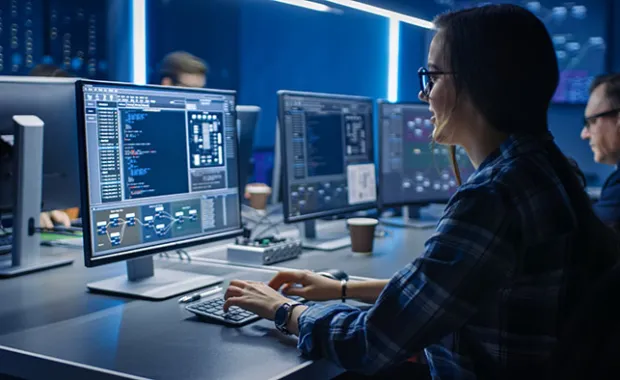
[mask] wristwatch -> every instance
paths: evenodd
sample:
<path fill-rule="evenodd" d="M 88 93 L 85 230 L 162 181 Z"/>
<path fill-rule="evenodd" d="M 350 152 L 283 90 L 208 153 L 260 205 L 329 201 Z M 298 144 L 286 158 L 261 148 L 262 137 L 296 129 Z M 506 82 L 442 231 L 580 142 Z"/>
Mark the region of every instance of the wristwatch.
<path fill-rule="evenodd" d="M 274 318 L 274 322 L 277 330 L 285 334 L 289 335 L 292 333 L 286 328 L 290 318 L 290 314 L 295 307 L 301 305 L 301 303 L 287 303 L 282 304 L 277 310 Z"/>

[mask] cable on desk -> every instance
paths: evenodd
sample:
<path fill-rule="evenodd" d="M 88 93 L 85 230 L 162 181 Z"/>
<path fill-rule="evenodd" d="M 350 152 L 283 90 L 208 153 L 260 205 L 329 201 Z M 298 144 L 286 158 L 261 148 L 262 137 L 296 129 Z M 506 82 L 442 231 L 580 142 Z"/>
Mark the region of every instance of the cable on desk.
<path fill-rule="evenodd" d="M 184 249 L 180 248 L 181 249 L 177 249 L 176 252 L 180 259 L 181 260 L 183 260 L 184 255 L 188 261 L 191 261 L 191 257 L 188 252 Z"/>
<path fill-rule="evenodd" d="M 278 236 L 280 233 L 278 226 L 283 224 L 283 220 L 278 220 L 278 221 L 269 223 L 266 228 L 263 229 L 260 233 L 256 233 L 254 237 L 254 239 L 259 239 L 264 236 L 264 235 L 273 229 L 276 233 Z"/>
<path fill-rule="evenodd" d="M 33 227 L 29 228 L 29 235 L 33 235 L 35 233 L 48 233 L 60 235 L 72 236 L 77 237 L 81 237 L 80 232 L 81 234 L 81 231 L 68 229 L 61 229 L 53 228 L 51 229 L 38 227 L 31 228 Z"/>

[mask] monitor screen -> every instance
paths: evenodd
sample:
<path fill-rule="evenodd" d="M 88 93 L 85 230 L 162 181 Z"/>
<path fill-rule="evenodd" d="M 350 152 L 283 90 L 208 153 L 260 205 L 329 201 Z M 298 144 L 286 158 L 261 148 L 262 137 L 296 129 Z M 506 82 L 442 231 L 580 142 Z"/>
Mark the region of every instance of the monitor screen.
<path fill-rule="evenodd" d="M 279 125 L 281 136 L 284 199 L 283 203 L 285 222 L 293 222 L 353 212 L 376 207 L 376 186 L 373 150 L 373 104 L 372 99 L 360 97 L 279 91 Z"/>
<path fill-rule="evenodd" d="M 235 92 L 197 89 L 184 89 L 84 81 L 80 81 L 77 85 L 82 170 L 83 214 L 86 266 L 92 266 L 139 256 L 215 239 L 234 236 L 241 232 L 240 199 L 238 175 L 235 100 Z"/>
<path fill-rule="evenodd" d="M 380 163 L 379 186 L 380 191 L 379 200 L 381 207 L 398 206 L 436 202 L 447 202 L 458 187 L 450 161 L 448 147 L 432 143 L 432 134 L 434 127 L 430 120 L 431 114 L 426 104 L 415 104 L 379 102 L 379 128 L 380 140 L 379 157 Z M 457 160 L 463 182 L 475 171 L 464 150 L 460 146 L 457 150 Z"/>

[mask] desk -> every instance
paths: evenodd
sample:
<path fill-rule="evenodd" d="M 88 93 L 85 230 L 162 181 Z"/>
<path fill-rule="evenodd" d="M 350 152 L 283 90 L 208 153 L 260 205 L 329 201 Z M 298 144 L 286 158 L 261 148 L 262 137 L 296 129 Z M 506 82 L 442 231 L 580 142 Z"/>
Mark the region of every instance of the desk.
<path fill-rule="evenodd" d="M 295 348 L 296 339 L 284 336 L 275 330 L 272 322 L 260 321 L 239 330 L 200 322 L 178 304 L 176 298 L 161 302 L 148 302 L 87 293 L 86 283 L 125 273 L 125 264 L 121 263 L 90 269 L 84 268 L 80 250 L 43 247 L 45 253 L 60 253 L 74 255 L 75 265 L 1 281 L 0 292 L 3 301 L 0 305 L 0 373 L 26 378 L 127 379 L 148 378 L 171 379 L 324 379 L 337 375 L 342 370 L 324 360 L 314 362 L 304 359 Z M 307 251 L 298 259 L 278 264 L 285 267 L 314 269 L 337 268 L 347 271 L 350 275 L 387 278 L 421 254 L 424 242 L 432 230 L 387 229 L 389 237 L 376 240 L 375 254 L 368 256 L 354 254 L 348 249 L 332 252 Z M 228 280 L 235 278 L 265 281 L 273 277 L 275 267 L 240 267 L 217 261 L 226 258 L 225 250 L 206 245 L 191 250 L 192 263 L 179 262 L 177 258 L 155 260 L 155 266 L 221 276 Z"/>
<path fill-rule="evenodd" d="M 397 271 L 413 261 L 424 252 L 424 243 L 434 231 L 434 229 L 416 229 L 386 228 L 387 236 L 383 238 L 376 238 L 374 244 L 374 253 L 370 255 L 364 255 L 353 253 L 349 247 L 336 251 L 326 252 L 305 250 L 299 258 L 275 264 L 275 266 L 282 268 L 318 270 L 323 269 L 341 269 L 350 275 L 374 278 L 389 278 Z M 221 245 L 210 245 L 188 250 L 194 261 L 226 262 L 227 258 L 226 247 Z M 319 234 L 323 225 L 327 229 L 340 229 L 344 232 L 345 226 L 344 221 L 339 221 L 318 224 Z"/>
<path fill-rule="evenodd" d="M 339 374 L 341 370 L 326 361 L 312 362 L 303 358 L 295 348 L 296 339 L 282 335 L 274 328 L 273 323 L 265 320 L 237 329 L 200 322 L 173 298 L 163 302 L 131 301 L 86 293 L 86 282 L 120 274 L 125 270 L 124 265 L 112 265 L 104 270 L 83 268 L 76 256 L 76 265 L 4 281 L 0 293 L 4 299 L 2 321 L 8 322 L 10 318 L 16 319 L 35 320 L 21 324 L 14 323 L 4 329 L 0 341 L 0 373 L 26 378 L 64 378 L 87 379 L 130 378 L 191 379 L 231 379 L 322 378 Z M 158 260 L 155 266 L 207 274 L 220 275 L 226 279 L 241 278 L 264 281 L 272 277 L 274 272 L 270 270 L 241 268 L 225 265 L 189 264 Z M 44 279 L 37 276 L 47 277 L 46 292 L 35 298 L 31 298 L 27 295 L 37 288 L 41 292 Z M 19 292 L 11 294 L 4 290 L 11 281 L 11 289 Z M 74 304 L 67 312 L 61 312 L 61 306 Z"/>

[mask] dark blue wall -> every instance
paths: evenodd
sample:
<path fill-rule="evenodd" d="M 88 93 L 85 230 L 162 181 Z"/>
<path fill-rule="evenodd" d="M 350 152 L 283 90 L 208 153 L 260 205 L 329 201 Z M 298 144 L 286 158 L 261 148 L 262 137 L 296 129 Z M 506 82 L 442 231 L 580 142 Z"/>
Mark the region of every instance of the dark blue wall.
<path fill-rule="evenodd" d="M 272 147 L 274 143 L 277 104 L 276 91 L 283 89 L 348 94 L 383 98 L 387 97 L 388 22 L 385 18 L 352 10 L 346 10 L 341 14 L 328 14 L 268 1 L 245 1 L 241 9 L 240 60 L 240 103 L 261 106 L 263 111 L 256 136 L 255 147 Z"/>
<path fill-rule="evenodd" d="M 117 81 L 130 82 L 132 79 L 132 44 L 130 23 L 131 17 L 130 2 L 126 0 L 108 0 L 107 35 L 107 45 L 109 65 L 109 79 Z"/>
<path fill-rule="evenodd" d="M 388 21 L 383 18 L 348 9 L 342 14 L 326 14 L 264 0 L 150 0 L 148 11 L 148 62 L 151 73 L 166 53 L 180 49 L 189 51 L 208 61 L 210 66 L 209 87 L 238 89 L 239 103 L 260 105 L 263 111 L 255 142 L 256 150 L 269 149 L 273 146 L 277 105 L 275 91 L 283 89 L 353 94 L 382 98 L 387 97 Z M 579 138 L 584 107 L 579 105 L 553 105 L 550 111 L 550 127 L 562 149 L 578 161 L 583 170 L 599 177 L 599 183 L 607 176 L 611 168 L 593 163 L 589 146 Z M 426 62 L 426 43 L 429 33 L 423 29 L 402 23 L 401 30 L 399 100 L 416 100 L 419 87 L 416 71 Z M 376 5 L 407 11 L 411 15 L 432 19 L 434 15 L 445 9 L 434 2 L 413 2 L 406 0 L 366 0 Z M 620 41 L 620 23 L 612 22 L 607 37 L 611 70 L 620 71 L 620 48 L 614 49 L 615 41 Z M 620 6 L 608 0 L 611 15 L 620 20 Z"/>
<path fill-rule="evenodd" d="M 615 0 L 609 0 L 608 2 L 611 10 L 609 13 L 612 27 L 610 35 L 608 38 L 608 46 L 611 47 L 611 57 L 610 61 L 611 65 L 611 71 L 616 72 L 620 72 L 620 46 L 616 45 L 620 42 L 620 4 Z"/>
<path fill-rule="evenodd" d="M 417 72 L 420 67 L 425 65 L 427 60 L 427 52 L 423 42 L 427 33 L 424 29 L 408 24 L 401 23 L 400 34 L 400 48 L 399 71 L 399 95 L 398 99 L 401 101 L 418 101 L 418 95 L 420 88 Z"/>
<path fill-rule="evenodd" d="M 160 62 L 167 53 L 178 50 L 187 51 L 207 61 L 209 66 L 208 87 L 223 89 L 238 89 L 239 39 L 239 9 L 242 1 L 234 0 L 148 0 L 147 5 L 147 59 L 149 80 L 154 82 L 158 80 L 156 73 Z"/>

